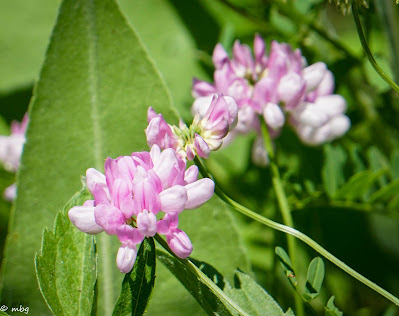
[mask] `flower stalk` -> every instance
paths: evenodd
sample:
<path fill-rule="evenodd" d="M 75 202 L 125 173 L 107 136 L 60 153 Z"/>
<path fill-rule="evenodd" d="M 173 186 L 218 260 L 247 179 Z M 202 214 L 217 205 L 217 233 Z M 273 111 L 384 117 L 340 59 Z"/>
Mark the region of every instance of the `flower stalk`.
<path fill-rule="evenodd" d="M 268 156 L 270 161 L 269 164 L 272 174 L 272 181 L 274 190 L 276 194 L 277 200 L 284 224 L 289 227 L 294 227 L 293 219 L 291 213 L 286 195 L 283 186 L 279 170 L 275 160 L 275 155 L 271 138 L 266 124 L 262 120 L 261 128 L 265 146 Z M 296 260 L 296 250 L 295 239 L 292 235 L 288 234 L 287 236 L 288 250 L 289 255 L 293 265 L 295 268 Z M 295 294 L 295 299 L 296 311 L 299 316 L 304 315 L 304 311 L 303 302 L 300 296 Z M 299 293 L 296 291 L 298 295 Z"/>
<path fill-rule="evenodd" d="M 359 16 L 357 4 L 355 0 L 352 4 L 352 8 L 354 20 L 356 25 L 357 32 L 364 51 L 370 63 L 383 80 L 389 84 L 393 90 L 399 93 L 399 87 L 381 68 L 376 61 L 369 48 L 362 27 Z"/>

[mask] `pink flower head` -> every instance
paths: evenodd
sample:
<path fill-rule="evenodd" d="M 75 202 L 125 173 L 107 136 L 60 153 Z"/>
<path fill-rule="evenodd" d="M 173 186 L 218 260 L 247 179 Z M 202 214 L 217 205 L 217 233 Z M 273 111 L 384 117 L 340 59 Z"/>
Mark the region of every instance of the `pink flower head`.
<path fill-rule="evenodd" d="M 94 200 L 87 201 L 81 206 L 76 206 L 69 210 L 68 214 L 71 221 L 78 229 L 86 233 L 95 234 L 104 231 L 110 235 L 117 235 L 122 244 L 117 254 L 117 265 L 121 272 L 126 273 L 130 271 L 134 263 L 137 253 L 137 245 L 146 237 L 151 237 L 158 233 L 165 234 L 170 247 L 180 257 L 186 257 L 192 252 L 192 247 L 186 234 L 177 228 L 178 223 L 177 216 L 185 209 L 197 208 L 210 199 L 213 194 L 214 188 L 214 182 L 207 178 L 198 180 L 198 170 L 195 165 L 187 169 L 185 160 L 170 147 L 162 151 L 156 143 L 152 147 L 150 152 L 136 152 L 129 156 L 122 156 L 115 159 L 108 158 L 105 163 L 105 175 L 92 168 L 88 169 L 86 173 L 86 181 L 89 191 L 93 194 Z M 158 213 L 165 214 L 158 217 Z"/>
<path fill-rule="evenodd" d="M 11 172 L 16 172 L 19 167 L 25 141 L 26 141 L 25 135 L 27 127 L 29 120 L 27 113 L 26 113 L 23 118 L 22 122 L 13 121 L 11 124 L 11 135 L 7 136 L 0 136 L 0 161 L 3 165 L 5 169 Z M 4 193 L 4 198 L 9 201 L 15 200 L 17 192 L 15 183 L 7 188 Z"/>
<path fill-rule="evenodd" d="M 155 113 L 150 107 L 148 117 L 149 124 L 146 130 L 148 144 L 151 146 L 155 144 L 163 149 L 170 148 L 179 153 L 184 158 L 191 160 L 197 155 L 204 158 L 208 158 L 211 151 L 219 149 L 228 133 L 236 126 L 238 111 L 237 104 L 233 98 L 224 96 L 221 94 L 207 97 L 199 98 L 194 102 L 193 109 L 195 116 L 192 124 L 188 127 L 184 123 L 180 122 L 179 127 L 173 126 L 169 126 L 163 119 L 161 115 Z M 163 128 L 159 128 L 162 124 Z"/>
<path fill-rule="evenodd" d="M 202 98 L 220 94 L 234 98 L 238 107 L 238 121 L 236 129 L 227 137 L 230 142 L 236 135 L 246 133 L 255 130 L 260 137 L 260 121 L 264 120 L 269 129 L 272 137 L 276 137 L 286 121 L 290 122 L 299 134 L 300 138 L 307 143 L 314 143 L 314 141 L 305 141 L 308 132 L 298 132 L 310 128 L 304 128 L 297 117 L 307 103 L 316 104 L 318 98 L 332 95 L 334 88 L 334 82 L 333 75 L 321 61 L 307 67 L 306 62 L 299 49 L 293 50 L 289 44 L 272 41 L 269 56 L 266 56 L 265 44 L 262 38 L 257 34 L 254 39 L 253 54 L 248 46 L 241 44 L 238 40 L 233 45 L 233 55 L 231 59 L 221 44 L 217 44 L 213 53 L 213 62 L 215 67 L 214 82 L 210 83 L 196 79 L 193 80 L 192 94 L 197 99 L 193 106 L 195 113 L 197 109 L 197 103 L 203 103 Z M 346 132 L 348 126 L 348 119 L 341 118 L 331 132 L 324 131 L 323 135 L 329 136 L 317 137 L 319 143 L 332 139 Z M 255 161 L 265 161 L 266 154 L 261 151 L 258 145 L 252 152 L 260 154 Z M 202 152 L 206 155 L 206 151 L 201 147 Z M 287 120 L 287 116 L 294 117 Z"/>

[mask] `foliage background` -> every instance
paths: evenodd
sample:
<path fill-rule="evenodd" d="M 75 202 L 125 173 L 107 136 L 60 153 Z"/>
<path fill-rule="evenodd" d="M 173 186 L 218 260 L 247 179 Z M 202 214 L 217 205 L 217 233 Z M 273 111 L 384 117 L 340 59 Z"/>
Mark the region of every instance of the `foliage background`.
<path fill-rule="evenodd" d="M 373 70 L 364 56 L 351 14 L 344 15 L 332 4 L 319 0 L 293 1 L 282 2 L 261 0 L 229 1 L 198 0 L 194 1 L 161 0 L 137 1 L 120 0 L 119 5 L 128 22 L 137 32 L 138 40 L 148 53 L 149 64 L 154 64 L 154 73 L 150 79 L 166 85 L 169 91 L 162 87 L 158 99 L 148 99 L 152 94 L 136 96 L 134 88 L 129 93 L 129 79 L 117 75 L 103 79 L 113 87 L 123 87 L 125 104 L 129 104 L 129 98 L 157 102 L 160 109 L 171 109 L 172 103 L 188 122 L 192 98 L 190 94 L 192 76 L 210 80 L 212 76 L 211 54 L 216 43 L 220 42 L 229 50 L 236 38 L 251 45 L 256 31 L 269 43 L 274 39 L 299 47 L 310 63 L 324 60 L 335 75 L 336 92 L 346 96 L 352 127 L 348 135 L 326 146 L 312 148 L 302 145 L 291 130 L 286 129 L 276 143 L 279 162 L 297 228 L 311 237 L 356 270 L 394 294 L 399 295 L 399 201 L 397 180 L 399 176 L 398 126 L 399 98 Z M 22 158 L 30 168 L 20 173 L 20 188 L 28 188 L 17 201 L 15 212 L 9 227 L 10 240 L 21 249 L 27 246 L 22 240 L 32 240 L 27 252 L 20 250 L 15 268 L 2 265 L 2 294 L 0 303 L 25 303 L 44 313 L 49 312 L 40 298 L 33 274 L 33 255 L 40 248 L 41 233 L 45 226 L 51 227 L 56 213 L 79 187 L 79 177 L 89 165 L 80 154 L 74 160 L 71 145 L 79 142 L 83 147 L 91 144 L 81 129 L 85 116 L 78 111 L 80 104 L 73 104 L 75 113 L 61 102 L 66 97 L 65 82 L 56 78 L 54 85 L 47 87 L 49 101 L 61 99 L 59 107 L 48 108 L 38 99 L 28 135 L 32 137 L 30 153 L 34 156 Z M 285 310 L 293 304 L 293 293 L 275 258 L 274 247 L 278 245 L 286 247 L 285 234 L 277 233 L 230 212 L 216 199 L 204 209 L 184 216 L 182 226 L 187 229 L 195 247 L 194 257 L 211 263 L 230 278 L 237 267 L 251 273 Z M 60 2 L 45 0 L 34 2 L 0 0 L 0 133 L 7 134 L 11 120 L 21 120 L 31 98 L 34 82 L 38 79 Z M 250 162 L 250 147 L 253 139 L 252 135 L 240 139 L 224 150 L 213 155 L 207 166 L 229 194 L 263 215 L 280 221 L 268 169 L 257 168 Z M 336 305 L 348 315 L 395 315 L 395 310 L 382 298 L 326 262 L 326 278 L 321 296 L 313 302 L 314 309 L 320 313 L 330 295 L 336 295 Z M 374 1 L 361 11 L 370 46 L 377 60 L 388 74 L 399 81 L 397 50 L 391 38 L 398 38 L 394 28 L 385 28 L 387 10 L 397 15 L 398 10 L 393 1 Z M 165 269 L 159 271 L 149 315 L 165 315 L 165 309 L 172 315 L 203 314 L 196 303 Z M 144 128 L 146 103 L 140 111 L 142 118 L 121 116 L 115 125 L 138 134 L 115 143 L 113 149 L 97 160 L 145 149 Z M 69 71 L 68 56 L 83 47 L 66 42 L 60 37 L 57 42 L 70 48 L 48 64 L 49 70 L 59 64 L 58 72 Z M 304 284 L 307 266 L 316 253 L 299 243 L 301 260 L 297 274 L 300 283 Z M 4 245 L 11 205 L 0 200 L 1 250 Z M 59 180 L 57 195 L 47 190 L 54 183 L 40 184 L 27 179 L 32 174 L 45 183 L 61 171 L 69 178 Z M 127 58 L 141 56 L 122 50 L 131 47 L 121 42 L 119 50 L 108 46 L 107 57 L 121 58 L 124 52 Z M 13 175 L 1 169 L 0 190 L 15 181 Z M 51 147 L 48 141 L 54 132 L 66 143 L 64 148 Z M 372 195 L 387 186 L 392 189 L 381 197 Z M 211 218 L 216 219 L 213 227 L 194 229 L 208 222 Z M 14 248 L 10 247 L 5 253 L 11 265 Z M 111 109 L 117 110 L 119 100 L 110 98 Z M 75 166 L 74 172 L 63 169 L 73 159 Z M 74 80 L 80 69 L 75 69 L 65 80 Z M 32 293 L 21 285 L 23 280 L 29 280 Z M 40 153 L 33 148 L 34 139 L 42 145 Z M 359 181 L 345 185 L 353 175 L 358 174 Z M 122 277 L 113 283 L 118 294 Z M 118 136 L 105 127 L 111 140 Z M 28 184 L 37 186 L 37 190 L 30 194 Z M 42 69 L 42 82 L 50 80 Z M 57 153 L 61 160 L 46 159 Z M 119 45 L 110 38 L 104 44 Z M 71 90 L 71 95 L 77 96 L 77 87 Z M 124 23 L 115 19 L 113 26 Z M 131 127 L 141 121 L 141 126 Z"/>

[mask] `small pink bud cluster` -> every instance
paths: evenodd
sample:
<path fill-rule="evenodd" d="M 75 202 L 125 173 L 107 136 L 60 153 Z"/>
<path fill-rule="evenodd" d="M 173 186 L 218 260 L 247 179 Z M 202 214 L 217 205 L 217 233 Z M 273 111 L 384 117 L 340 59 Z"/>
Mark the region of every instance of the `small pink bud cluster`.
<path fill-rule="evenodd" d="M 286 121 L 286 116 L 290 116 L 288 121 L 294 128 L 305 143 L 314 145 L 324 143 L 342 135 L 347 131 L 350 125 L 350 120 L 344 114 L 346 107 L 344 99 L 337 95 L 333 95 L 334 85 L 333 76 L 324 63 L 319 62 L 306 67 L 306 61 L 299 49 L 293 50 L 289 45 L 284 43 L 272 42 L 269 56 L 266 56 L 266 50 L 264 41 L 259 35 L 255 35 L 254 44 L 254 55 L 252 55 L 250 48 L 236 40 L 233 47 L 233 56 L 231 60 L 221 44 L 217 44 L 213 53 L 213 61 L 215 68 L 213 84 L 207 82 L 194 79 L 192 91 L 194 97 L 200 100 L 205 97 L 221 93 L 226 96 L 231 96 L 236 100 L 238 107 L 238 123 L 234 133 L 245 133 L 255 129 L 260 135 L 260 118 L 264 119 L 273 137 L 277 135 Z"/>
<path fill-rule="evenodd" d="M 129 156 L 122 156 L 115 159 L 107 158 L 105 165 L 105 175 L 91 167 L 86 173 L 86 183 L 95 200 L 88 200 L 81 206 L 76 206 L 69 210 L 68 214 L 72 223 L 81 231 L 90 234 L 96 234 L 104 231 L 110 235 L 117 235 L 121 243 L 116 259 L 119 270 L 123 273 L 129 272 L 133 267 L 137 253 L 137 245 L 146 237 L 152 237 L 157 233 L 166 235 L 167 243 L 174 253 L 181 258 L 187 258 L 191 253 L 193 248 L 188 236 L 178 228 L 178 215 L 185 209 L 193 209 L 200 206 L 212 197 L 214 190 L 214 182 L 207 178 L 198 180 L 198 169 L 195 165 L 186 169 L 186 161 L 170 147 L 162 151 L 156 143 L 152 147 L 150 152 L 136 152 Z"/>
<path fill-rule="evenodd" d="M 11 124 L 11 135 L 7 136 L 0 135 L 0 160 L 3 164 L 5 169 L 11 172 L 16 172 L 19 168 L 21 156 L 23 151 L 23 147 L 26 140 L 25 135 L 26 130 L 29 120 L 28 116 L 26 113 L 21 123 L 14 121 Z M 16 198 L 16 186 L 17 185 L 13 184 L 7 188 L 4 193 L 4 199 L 11 201 Z"/>
<path fill-rule="evenodd" d="M 219 149 L 223 145 L 223 140 L 226 136 L 237 124 L 237 105 L 234 99 L 231 97 L 216 94 L 209 97 L 198 99 L 193 104 L 194 119 L 192 124 L 188 127 L 181 121 L 178 127 L 169 125 L 164 119 L 162 114 L 158 114 L 150 107 L 148 111 L 148 126 L 146 130 L 147 141 L 149 146 L 158 145 L 161 149 L 172 148 L 184 158 L 192 161 L 196 155 L 204 158 L 208 158 L 211 151 Z"/>

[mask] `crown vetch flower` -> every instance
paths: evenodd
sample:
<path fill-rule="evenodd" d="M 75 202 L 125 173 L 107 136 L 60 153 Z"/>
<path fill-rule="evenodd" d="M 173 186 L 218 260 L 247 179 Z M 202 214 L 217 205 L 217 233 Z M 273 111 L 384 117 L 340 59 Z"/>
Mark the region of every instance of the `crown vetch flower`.
<path fill-rule="evenodd" d="M 170 147 L 162 151 L 158 145 L 154 144 L 149 152 L 136 152 L 129 156 L 122 156 L 115 159 L 107 158 L 105 165 L 105 175 L 91 167 L 86 173 L 86 181 L 88 189 L 92 193 L 94 200 L 87 201 L 81 206 L 76 206 L 69 210 L 68 214 L 71 221 L 78 229 L 86 233 L 95 234 L 104 231 L 108 234 L 117 236 L 122 243 L 117 254 L 117 265 L 122 274 L 130 271 L 135 261 L 137 253 L 137 245 L 146 237 L 151 237 L 158 233 L 165 234 L 169 245 L 176 254 L 184 259 L 191 254 L 192 246 L 186 234 L 178 228 L 178 214 L 185 209 L 197 208 L 210 199 L 213 194 L 214 188 L 214 182 L 207 178 L 198 180 L 198 169 L 195 165 L 187 169 L 185 160 Z M 164 213 L 163 217 L 159 216 L 157 220 L 157 213 Z"/>
<path fill-rule="evenodd" d="M 234 43 L 232 59 L 221 45 L 217 44 L 213 53 L 213 61 L 215 68 L 213 84 L 193 78 L 192 94 L 197 99 L 222 93 L 235 99 L 238 106 L 238 121 L 236 129 L 228 135 L 230 141 L 235 135 L 246 133 L 254 129 L 258 134 L 257 139 L 254 145 L 253 155 L 255 162 L 266 161 L 267 155 L 263 151 L 264 146 L 261 145 L 260 120 L 264 120 L 270 131 L 272 137 L 276 137 L 287 120 L 292 125 L 303 142 L 312 145 L 324 143 L 342 135 L 348 130 L 350 123 L 348 117 L 344 115 L 346 107 L 341 107 L 343 101 L 332 95 L 334 88 L 334 78 L 325 63 L 319 62 L 308 66 L 299 49 L 293 50 L 289 44 L 272 41 L 269 56 L 266 56 L 265 44 L 262 38 L 255 34 L 253 56 L 249 47 L 241 44 L 238 40 Z M 324 105 L 327 101 L 330 107 L 338 108 L 328 110 L 329 114 L 323 113 Z M 319 119 L 317 127 L 309 124 L 310 116 L 314 120 Z"/>
<path fill-rule="evenodd" d="M 217 150 L 221 147 L 223 140 L 227 135 L 237 124 L 237 117 L 238 111 L 236 101 L 231 97 L 227 97 L 220 94 L 207 97 L 199 98 L 194 102 L 193 107 L 194 121 L 189 127 L 180 121 L 179 127 L 169 125 L 163 118 L 161 114 L 158 114 L 150 107 L 148 111 L 148 126 L 145 130 L 149 147 L 155 144 L 162 148 L 171 148 L 182 155 L 182 157 L 192 160 L 196 154 L 204 158 L 208 158 L 211 151 Z"/>
<path fill-rule="evenodd" d="M 25 136 L 26 130 L 29 120 L 27 113 L 26 112 L 21 123 L 14 121 L 11 124 L 11 135 L 7 136 L 0 135 L 0 160 L 3 164 L 5 169 L 11 172 L 16 172 L 19 168 L 21 156 L 23 151 L 23 147 L 26 140 Z M 17 185 L 13 184 L 7 188 L 4 193 L 4 198 L 9 201 L 15 200 L 16 196 L 16 186 Z"/>

